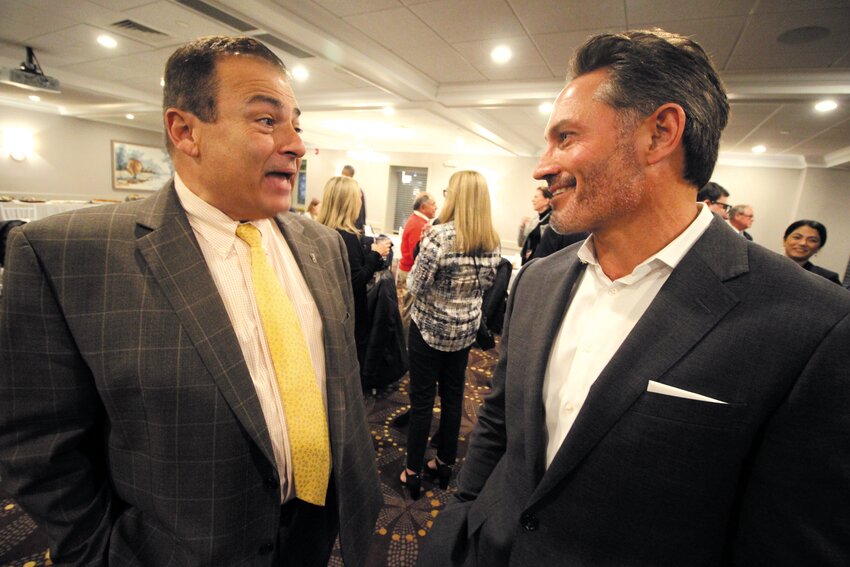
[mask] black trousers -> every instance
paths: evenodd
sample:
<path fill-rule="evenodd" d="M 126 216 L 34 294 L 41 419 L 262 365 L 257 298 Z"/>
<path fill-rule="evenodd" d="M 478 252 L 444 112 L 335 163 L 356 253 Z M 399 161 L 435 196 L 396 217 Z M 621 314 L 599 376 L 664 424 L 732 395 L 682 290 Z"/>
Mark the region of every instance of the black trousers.
<path fill-rule="evenodd" d="M 437 456 L 444 463 L 452 465 L 457 457 L 457 445 L 461 419 L 466 369 L 470 347 L 452 352 L 446 352 L 435 349 L 428 345 L 422 337 L 416 323 L 411 320 L 408 338 L 410 389 L 409 393 L 411 406 L 407 443 L 407 468 L 418 472 L 422 470 L 428 435 L 430 430 L 434 402 L 438 388 L 441 401 L 440 425 L 437 432 L 439 445 Z"/>
<path fill-rule="evenodd" d="M 338 508 L 333 477 L 331 475 L 325 506 L 316 506 L 297 499 L 290 500 L 282 506 L 280 525 L 278 535 L 277 558 L 276 564 L 288 567 L 326 567 L 328 563 L 339 528 Z"/>

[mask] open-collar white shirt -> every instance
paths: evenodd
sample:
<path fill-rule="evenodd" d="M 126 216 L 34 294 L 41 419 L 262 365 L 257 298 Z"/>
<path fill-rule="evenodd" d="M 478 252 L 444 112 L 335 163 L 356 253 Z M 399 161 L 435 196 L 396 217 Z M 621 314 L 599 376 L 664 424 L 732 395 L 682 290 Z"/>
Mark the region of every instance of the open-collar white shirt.
<path fill-rule="evenodd" d="M 710 225 L 713 216 L 708 207 L 698 203 L 699 213 L 693 222 L 677 237 L 661 250 L 640 263 L 631 273 L 612 282 L 604 273 L 596 257 L 592 235 L 586 240 L 577 253 L 579 258 L 587 267 L 574 286 L 574 294 L 553 344 L 544 378 L 543 391 L 546 427 L 548 436 L 546 462 L 548 468 L 573 425 L 587 398 L 590 389 L 654 299 L 677 265 Z"/>

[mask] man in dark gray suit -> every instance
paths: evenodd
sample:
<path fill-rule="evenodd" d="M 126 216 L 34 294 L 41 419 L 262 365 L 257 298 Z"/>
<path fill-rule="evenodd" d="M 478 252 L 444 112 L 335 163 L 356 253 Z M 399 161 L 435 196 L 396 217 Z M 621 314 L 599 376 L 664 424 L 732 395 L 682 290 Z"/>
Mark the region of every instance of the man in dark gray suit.
<path fill-rule="evenodd" d="M 518 275 L 510 297 L 492 395 L 484 402 L 460 476 L 456 498 L 438 517 L 420 555 L 419 565 L 541 566 L 850 565 L 850 299 L 844 291 L 735 234 L 694 197 L 711 175 L 728 112 L 727 96 L 705 52 L 690 39 L 658 31 L 595 35 L 580 48 L 573 59 L 572 80 L 558 95 L 545 135 L 548 145 L 533 176 L 547 181 L 554 196 L 552 224 L 563 232 L 591 231 L 589 240 L 528 264 Z"/>
<path fill-rule="evenodd" d="M 365 418 L 353 333 L 353 302 L 345 247 L 336 232 L 286 212 L 305 147 L 299 135 L 299 111 L 281 60 L 252 38 L 207 37 L 181 47 L 169 58 L 165 71 L 164 114 L 167 142 L 176 172 L 173 182 L 146 200 L 77 211 L 30 223 L 11 234 L 0 318 L 0 450 L 3 487 L 47 530 L 53 564 L 142 566 L 249 565 L 325 566 L 338 532 L 346 566 L 364 565 L 380 501 L 373 448 Z M 315 422 L 290 420 L 309 390 L 316 405 Z M 299 343 L 298 371 L 275 355 L 288 344 Z M 279 341 L 267 323 L 285 321 L 287 337 Z M 293 398 L 283 394 L 296 377 L 299 385 Z M 251 248 L 241 235 L 246 231 L 256 235 Z M 289 307 L 269 313 L 267 302 Z"/>

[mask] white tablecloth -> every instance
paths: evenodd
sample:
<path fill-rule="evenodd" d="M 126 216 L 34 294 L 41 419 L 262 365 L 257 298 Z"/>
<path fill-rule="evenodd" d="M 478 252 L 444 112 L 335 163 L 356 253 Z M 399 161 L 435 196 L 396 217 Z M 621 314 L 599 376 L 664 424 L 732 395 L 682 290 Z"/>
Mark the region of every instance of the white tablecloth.
<path fill-rule="evenodd" d="M 55 214 L 84 207 L 96 206 L 96 204 L 80 201 L 49 201 L 42 203 L 30 203 L 15 201 L 0 203 L 0 220 L 24 220 L 28 221 L 37 220 Z"/>

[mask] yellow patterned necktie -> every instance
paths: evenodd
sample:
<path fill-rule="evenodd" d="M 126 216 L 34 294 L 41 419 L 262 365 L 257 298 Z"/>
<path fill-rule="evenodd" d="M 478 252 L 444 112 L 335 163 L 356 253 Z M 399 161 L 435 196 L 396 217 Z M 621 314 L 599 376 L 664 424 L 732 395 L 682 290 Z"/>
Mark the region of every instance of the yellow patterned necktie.
<path fill-rule="evenodd" d="M 267 340 L 284 409 L 287 430 L 292 456 L 293 471 L 297 498 L 315 505 L 324 506 L 330 470 L 330 455 L 328 429 L 324 405 L 305 339 L 294 306 L 279 281 L 263 249 L 260 231 L 254 226 L 248 223 L 237 226 L 236 235 L 250 246 L 254 294 Z"/>

